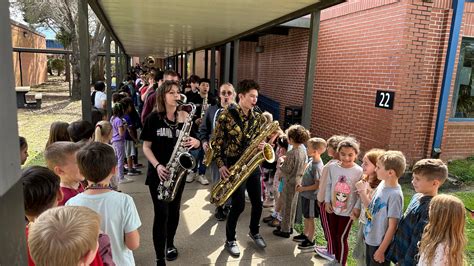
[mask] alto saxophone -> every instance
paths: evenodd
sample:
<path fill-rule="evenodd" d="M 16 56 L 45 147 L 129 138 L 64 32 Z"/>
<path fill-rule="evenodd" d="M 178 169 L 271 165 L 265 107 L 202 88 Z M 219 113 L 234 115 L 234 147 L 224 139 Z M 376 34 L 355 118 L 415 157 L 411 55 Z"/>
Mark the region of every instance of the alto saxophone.
<path fill-rule="evenodd" d="M 196 166 L 196 162 L 193 156 L 189 153 L 189 149 L 183 145 L 185 140 L 189 138 L 192 127 L 192 119 L 196 110 L 196 106 L 192 103 L 186 104 L 182 101 L 178 101 L 178 110 L 182 110 L 189 113 L 188 117 L 179 133 L 176 144 L 172 153 L 170 160 L 166 165 L 166 169 L 170 172 L 169 179 L 165 181 L 161 181 L 157 189 L 158 194 L 157 199 L 169 202 L 173 201 L 176 195 L 178 188 L 186 174 Z"/>
<path fill-rule="evenodd" d="M 278 121 L 268 121 L 262 116 L 261 116 L 263 120 L 260 129 L 260 134 L 254 137 L 250 145 L 246 149 L 237 162 L 229 168 L 230 175 L 226 180 L 220 179 L 218 183 L 212 188 L 210 202 L 218 206 L 222 206 L 235 191 L 250 175 L 262 162 L 264 160 L 271 163 L 275 160 L 275 154 L 272 146 L 268 143 L 264 145 L 263 150 L 258 149 L 259 144 L 276 131 L 279 127 Z"/>

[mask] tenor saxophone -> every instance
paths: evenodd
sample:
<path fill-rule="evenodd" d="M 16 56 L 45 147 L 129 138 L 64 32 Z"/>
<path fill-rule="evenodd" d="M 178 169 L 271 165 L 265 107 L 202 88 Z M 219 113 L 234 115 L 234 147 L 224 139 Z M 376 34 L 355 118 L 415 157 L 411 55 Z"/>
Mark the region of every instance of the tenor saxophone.
<path fill-rule="evenodd" d="M 176 195 L 178 188 L 186 174 L 196 166 L 196 162 L 193 156 L 189 153 L 189 149 L 183 145 L 185 140 L 189 137 L 192 127 L 192 119 L 196 110 L 195 104 L 191 103 L 186 104 L 184 101 L 178 101 L 178 109 L 186 111 L 189 113 L 188 117 L 179 133 L 176 144 L 173 151 L 169 162 L 167 163 L 166 168 L 170 173 L 169 179 L 165 181 L 161 181 L 157 189 L 158 194 L 157 199 L 169 202 L 173 201 Z"/>
<path fill-rule="evenodd" d="M 263 150 L 258 149 L 259 144 L 276 131 L 279 127 L 278 121 L 269 121 L 263 120 L 260 129 L 260 133 L 255 137 L 239 159 L 235 164 L 231 166 L 229 170 L 230 174 L 227 179 L 220 179 L 218 183 L 213 186 L 211 193 L 210 202 L 218 206 L 222 206 L 235 191 L 264 160 L 271 163 L 275 160 L 275 154 L 273 148 L 269 143 L 265 144 Z"/>

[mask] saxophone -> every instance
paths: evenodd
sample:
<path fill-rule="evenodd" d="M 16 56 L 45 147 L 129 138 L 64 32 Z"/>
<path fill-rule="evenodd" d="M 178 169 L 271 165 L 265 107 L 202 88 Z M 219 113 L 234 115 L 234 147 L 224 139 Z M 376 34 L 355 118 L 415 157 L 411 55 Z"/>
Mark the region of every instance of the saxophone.
<path fill-rule="evenodd" d="M 278 121 L 267 121 L 265 117 L 261 116 L 262 121 L 260 128 L 260 133 L 254 137 L 250 145 L 246 149 L 237 162 L 229 168 L 230 175 L 226 180 L 220 179 L 218 183 L 212 187 L 210 202 L 218 206 L 222 206 L 235 191 L 250 175 L 262 162 L 264 160 L 271 163 L 275 160 L 275 154 L 273 148 L 269 143 L 265 144 L 263 150 L 258 149 L 259 144 L 276 131 L 279 127 Z"/>
<path fill-rule="evenodd" d="M 196 110 L 194 103 L 185 104 L 185 101 L 178 101 L 178 110 L 182 110 L 189 113 L 188 117 L 184 123 L 183 128 L 180 130 L 178 138 L 170 159 L 165 168 L 170 172 L 170 176 L 168 180 L 160 182 L 157 189 L 158 194 L 157 199 L 169 202 L 173 201 L 176 195 L 178 188 L 186 174 L 195 167 L 196 163 L 195 159 L 189 152 L 189 148 L 184 147 L 183 143 L 190 135 L 192 127 L 192 119 Z"/>
<path fill-rule="evenodd" d="M 203 100 L 203 102 L 201 106 L 201 111 L 200 118 L 203 119 L 208 108 L 208 95 L 206 95 L 206 96 Z"/>

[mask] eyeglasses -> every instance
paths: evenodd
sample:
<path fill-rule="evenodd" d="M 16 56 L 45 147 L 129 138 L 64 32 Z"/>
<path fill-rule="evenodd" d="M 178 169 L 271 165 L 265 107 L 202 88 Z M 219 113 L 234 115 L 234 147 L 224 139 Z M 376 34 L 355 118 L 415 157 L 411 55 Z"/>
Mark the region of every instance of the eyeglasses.
<path fill-rule="evenodd" d="M 220 95 L 221 94 L 223 96 L 231 96 L 232 94 L 232 92 L 230 91 L 221 91 Z"/>

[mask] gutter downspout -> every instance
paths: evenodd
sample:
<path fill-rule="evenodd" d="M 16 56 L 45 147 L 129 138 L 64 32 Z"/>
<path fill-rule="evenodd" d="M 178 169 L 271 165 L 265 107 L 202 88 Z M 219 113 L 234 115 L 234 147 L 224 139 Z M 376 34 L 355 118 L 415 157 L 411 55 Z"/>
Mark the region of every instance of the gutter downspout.
<path fill-rule="evenodd" d="M 451 82 L 454 70 L 455 61 L 463 15 L 465 0 L 453 0 L 453 12 L 447 51 L 444 70 L 437 115 L 432 148 L 432 158 L 439 158 L 441 151 L 442 140 L 444 132 L 445 120 L 447 112 L 449 95 L 450 94 Z"/>

